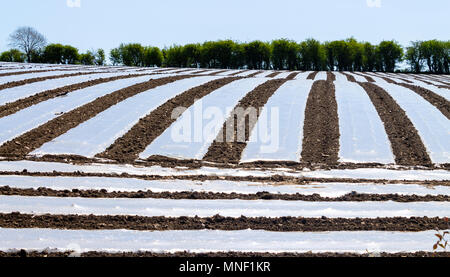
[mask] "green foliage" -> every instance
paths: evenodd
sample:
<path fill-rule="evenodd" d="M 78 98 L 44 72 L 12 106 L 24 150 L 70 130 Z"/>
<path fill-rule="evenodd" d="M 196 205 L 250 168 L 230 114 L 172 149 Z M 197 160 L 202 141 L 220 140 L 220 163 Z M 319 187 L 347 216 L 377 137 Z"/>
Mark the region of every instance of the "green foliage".
<path fill-rule="evenodd" d="M 20 51 L 16 49 L 12 49 L 8 51 L 6 51 L 0 54 L 0 61 L 7 62 L 24 62 L 26 58 L 26 55 Z"/>
<path fill-rule="evenodd" d="M 113 65 L 119 65 L 123 63 L 121 53 L 119 49 L 120 48 L 115 48 L 110 51 L 110 59 Z"/>
<path fill-rule="evenodd" d="M 439 73 L 449 73 L 450 46 L 450 41 L 445 41 L 432 40 L 428 41 L 420 42 L 418 46 L 418 51 L 422 53 L 422 58 L 425 62 L 428 68 L 428 72 Z"/>
<path fill-rule="evenodd" d="M 121 55 L 123 64 L 126 66 L 143 66 L 144 48 L 141 44 L 135 43 L 132 43 L 128 44 L 121 44 L 119 48 Z"/>
<path fill-rule="evenodd" d="M 303 70 L 310 70 L 317 71 L 326 69 L 326 59 L 327 61 L 326 51 L 325 47 L 318 41 L 313 39 L 309 39 L 299 44 L 299 54 L 300 52 L 299 60 L 299 64 L 298 69 Z"/>
<path fill-rule="evenodd" d="M 393 41 L 383 41 L 378 45 L 377 50 L 379 62 L 379 66 L 382 70 L 380 71 L 389 72 L 394 72 L 396 65 L 396 63 L 401 61 L 403 56 L 403 48 L 397 42 Z"/>
<path fill-rule="evenodd" d="M 363 71 L 369 71 L 367 72 L 373 71 L 375 70 L 376 62 L 377 64 L 377 59 L 376 46 L 373 45 L 368 42 L 362 44 L 363 57 L 362 58 L 362 67 Z"/>
<path fill-rule="evenodd" d="M 271 48 L 270 44 L 260 41 L 252 41 L 254 42 L 247 43 L 243 45 L 244 62 L 248 67 L 250 69 L 269 69 L 270 65 L 271 52 Z"/>
<path fill-rule="evenodd" d="M 95 58 L 94 53 L 93 53 L 90 51 L 87 52 L 79 55 L 79 62 L 84 65 L 94 65 L 95 63 Z"/>
<path fill-rule="evenodd" d="M 162 65 L 163 59 L 163 55 L 161 51 L 158 47 L 144 47 L 143 60 L 143 65 L 147 67 L 152 67 L 156 66 L 160 67 Z"/>
<path fill-rule="evenodd" d="M 395 72 L 399 71 L 397 65 L 404 57 L 410 68 L 401 72 L 421 72 L 425 70 L 434 73 L 449 73 L 450 55 L 450 41 L 413 41 L 405 50 L 395 41 L 383 41 L 376 46 L 368 42 L 360 42 L 352 37 L 345 40 L 328 41 L 323 43 L 311 38 L 299 43 L 286 39 L 278 39 L 271 42 L 253 41 L 246 43 L 242 43 L 231 40 L 207 41 L 201 44 L 172 45 L 161 50 L 157 47 L 143 46 L 137 43 L 123 44 L 110 51 L 110 60 L 113 65 L 140 66 L 152 67 L 158 66 L 198 68 L 249 69 L 304 70 L 318 71 L 323 70 L 356 71 L 372 71 Z M 64 64 L 105 65 L 105 53 L 103 49 L 94 50 L 79 54 L 78 49 L 70 45 L 54 44 L 49 44 L 45 48 L 31 51 L 28 57 L 16 49 L 4 52 L 0 56 L 0 60 L 7 61 L 23 62 L 28 59 L 34 62 Z"/>
<path fill-rule="evenodd" d="M 163 50 L 165 59 L 165 66 L 170 67 L 186 67 L 187 62 L 184 56 L 183 51 L 183 47 L 178 45 L 174 45 L 169 48 L 166 48 Z"/>
<path fill-rule="evenodd" d="M 80 57 L 79 52 L 78 54 L 78 49 L 74 47 L 69 45 L 55 44 L 50 44 L 45 47 L 43 54 L 43 59 L 46 63 L 61 64 L 74 64 L 78 62 Z"/>
<path fill-rule="evenodd" d="M 280 40 L 275 40 L 271 42 L 272 53 L 271 57 L 272 63 L 274 69 L 281 70 L 286 69 L 293 70 L 297 69 L 298 59 L 299 45 L 295 42 L 290 40 L 284 39 L 278 39 Z"/>
<path fill-rule="evenodd" d="M 96 65 L 103 66 L 105 63 L 105 53 L 103 49 L 98 49 L 96 53 L 94 54 L 95 58 L 94 62 Z"/>

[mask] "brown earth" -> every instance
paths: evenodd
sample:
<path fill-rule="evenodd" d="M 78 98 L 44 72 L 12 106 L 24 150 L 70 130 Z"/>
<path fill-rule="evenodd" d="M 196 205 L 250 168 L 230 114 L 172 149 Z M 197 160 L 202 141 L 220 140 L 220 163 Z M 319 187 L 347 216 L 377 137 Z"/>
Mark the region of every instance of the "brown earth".
<path fill-rule="evenodd" d="M 159 73 L 162 73 L 176 69 L 174 68 L 164 68 L 162 69 L 158 69 L 153 72 L 157 73 L 155 72 Z"/>
<path fill-rule="evenodd" d="M 261 109 L 277 89 L 287 81 L 287 79 L 277 79 L 273 80 L 270 80 L 260 85 L 250 92 L 243 98 L 239 102 L 234 109 L 232 116 L 227 119 L 218 135 L 214 141 L 210 146 L 207 152 L 203 158 L 206 161 L 221 163 L 225 164 L 230 163 L 239 163 L 242 153 L 246 146 L 250 136 L 250 134 L 260 114 Z M 249 116 L 238 118 L 236 111 L 238 109 L 247 110 L 248 108 L 252 108 L 256 109 L 256 118 L 250 122 Z M 227 135 L 227 126 L 232 126 L 234 130 Z"/>
<path fill-rule="evenodd" d="M 420 252 L 406 253 L 402 252 L 394 253 L 387 253 L 383 252 L 379 253 L 366 253 L 362 254 L 354 253 L 341 253 L 333 252 L 315 253 L 311 252 L 299 253 L 293 253 L 285 252 L 281 253 L 259 252 L 208 252 L 204 253 L 182 252 L 167 253 L 147 252 L 125 252 L 113 253 L 92 251 L 90 252 L 85 252 L 80 254 L 81 257 L 125 257 L 160 258 L 173 258 L 177 257 L 194 258 L 214 257 L 227 258 L 234 258 L 238 257 L 249 258 L 253 257 L 276 258 L 285 258 L 289 257 L 300 258 L 317 258 L 338 257 L 359 258 L 382 257 L 395 257 L 399 258 L 410 257 L 450 257 L 450 252 Z M 45 252 L 29 251 L 22 249 L 14 252 L 6 252 L 0 251 L 0 257 L 22 258 L 31 257 L 29 258 L 58 257 L 69 257 L 73 252 L 68 251 L 64 252 L 44 251 Z"/>
<path fill-rule="evenodd" d="M 403 165 L 411 165 L 430 166 L 432 163 L 424 145 L 414 126 L 409 119 L 406 114 L 390 95 L 383 89 L 373 83 L 365 82 L 359 82 L 360 86 L 363 87 L 371 100 L 384 124 L 385 129 L 391 144 L 395 158 L 396 164 Z"/>
<path fill-rule="evenodd" d="M 429 90 L 419 86 L 407 84 L 398 83 L 396 84 L 410 89 L 418 94 L 434 106 L 441 111 L 441 113 L 445 115 L 450 121 L 450 102 L 443 97 Z"/>
<path fill-rule="evenodd" d="M 32 78 L 24 80 L 8 82 L 9 83 L 1 84 L 0 86 L 0 90 L 6 89 L 10 88 L 24 85 L 37 82 L 48 80 L 61 78 L 78 76 L 85 75 L 97 74 L 97 72 L 88 72 L 84 73 L 75 73 L 59 75 L 54 76 L 40 77 Z"/>
<path fill-rule="evenodd" d="M 146 116 L 140 119 L 138 123 L 133 126 L 127 133 L 118 139 L 102 153 L 98 154 L 97 157 L 112 159 L 121 162 L 131 162 L 137 159 L 139 154 L 155 139 L 165 131 L 176 120 L 171 116 L 174 109 L 178 107 L 183 107 L 187 108 L 194 104 L 195 100 L 205 96 L 217 89 L 234 81 L 240 79 L 237 77 L 229 77 L 211 81 L 205 84 L 192 88 L 177 96 L 169 100 Z"/>
<path fill-rule="evenodd" d="M 242 71 L 238 71 L 227 76 L 233 76 L 237 75 L 241 73 L 247 72 L 249 70 L 240 70 Z"/>
<path fill-rule="evenodd" d="M 414 232 L 430 230 L 440 230 L 448 228 L 448 224 L 442 218 L 416 217 L 407 218 L 403 217 L 375 218 L 331 218 L 323 217 L 319 218 L 285 217 L 272 218 L 264 217 L 225 217 L 218 215 L 211 217 L 171 217 L 115 216 L 75 215 L 53 215 L 49 214 L 39 215 L 14 213 L 6 214 L 0 213 L 0 228 L 42 228 L 82 230 L 100 230 L 123 229 L 146 231 L 189 230 L 243 230 L 248 229 L 281 232 L 299 232 L 350 231 L 404 231 Z"/>
<path fill-rule="evenodd" d="M 144 91 L 179 80 L 192 77 L 190 75 L 181 75 L 177 76 L 167 77 L 158 79 L 154 79 L 128 87 L 98 98 L 91 102 L 58 117 L 0 146 L 0 155 L 5 157 L 10 156 L 24 156 L 43 145 L 45 143 L 52 140 L 89 119 L 95 116 L 99 113 L 126 99 Z"/>
<path fill-rule="evenodd" d="M 63 71 L 66 69 L 47 69 L 43 70 L 37 70 L 23 71 L 4 73 L 0 73 L 0 77 L 10 76 L 19 75 L 27 74 L 32 73 L 40 73 L 52 71 Z"/>
<path fill-rule="evenodd" d="M 341 72 L 340 73 L 346 76 L 347 80 L 347 81 L 352 82 L 356 82 L 356 80 L 354 76 L 347 73 Z"/>
<path fill-rule="evenodd" d="M 263 71 L 259 71 L 255 72 L 246 76 L 247 77 L 253 77 L 259 74 L 265 72 Z"/>
<path fill-rule="evenodd" d="M 288 80 L 292 80 L 300 73 L 298 72 L 294 72 L 290 74 L 285 78 Z"/>
<path fill-rule="evenodd" d="M 428 81 L 428 80 L 414 76 L 411 77 L 414 78 L 414 79 L 425 83 L 429 85 L 434 86 L 439 88 L 450 89 L 450 84 L 441 81 L 435 80 L 433 80 L 439 82 L 443 85 L 438 85 Z"/>
<path fill-rule="evenodd" d="M 375 82 L 375 81 L 371 76 L 367 75 L 365 75 L 369 73 L 366 72 L 364 75 L 363 73 L 353 72 L 352 73 L 363 77 L 369 82 Z"/>
<path fill-rule="evenodd" d="M 410 89 L 418 94 L 438 109 L 449 119 L 450 119 L 450 102 L 448 101 L 443 97 L 431 91 L 420 86 L 410 84 L 406 84 L 397 82 L 392 79 L 386 77 L 382 77 L 383 79 L 389 83 L 394 84 Z M 400 79 L 402 78 L 398 78 L 396 79 Z"/>
<path fill-rule="evenodd" d="M 449 86 L 450 86 L 450 82 L 445 81 L 441 79 L 431 76 L 428 76 L 426 77 L 432 80 L 436 81 L 444 85 Z"/>
<path fill-rule="evenodd" d="M 266 76 L 267 78 L 271 78 L 275 77 L 281 73 L 282 72 L 276 71 L 278 72 L 274 72 Z"/>
<path fill-rule="evenodd" d="M 327 80 L 325 81 L 330 82 L 334 82 L 336 80 L 336 76 L 331 72 L 327 72 Z"/>
<path fill-rule="evenodd" d="M 195 69 L 193 68 L 186 68 L 188 69 L 184 69 L 173 72 L 170 73 L 172 74 L 177 74 L 185 72 L 193 71 Z"/>
<path fill-rule="evenodd" d="M 202 70 L 197 72 L 196 72 L 193 74 L 198 74 L 208 72 L 211 70 Z M 215 73 L 212 73 L 208 75 L 212 75 Z"/>
<path fill-rule="evenodd" d="M 228 68 L 227 70 L 223 70 L 214 72 L 210 74 L 207 75 L 211 76 L 215 76 L 222 73 L 229 71 Z M 198 73 L 193 73 L 196 74 Z"/>
<path fill-rule="evenodd" d="M 385 194 L 365 194 L 354 192 L 338 197 L 323 197 L 318 194 L 306 195 L 297 193 L 293 194 L 275 194 L 263 191 L 254 194 L 230 193 L 198 192 L 193 191 L 175 192 L 152 192 L 152 190 L 132 192 L 108 192 L 104 189 L 100 190 L 81 190 L 77 189 L 67 190 L 57 190 L 42 187 L 37 189 L 30 189 L 12 188 L 8 186 L 2 186 L 0 189 L 0 195 L 40 196 L 55 197 L 71 197 L 94 198 L 143 198 L 166 199 L 172 199 L 225 200 L 235 199 L 246 200 L 272 200 L 295 201 L 322 202 L 344 202 L 349 201 L 353 202 L 376 201 L 390 201 L 406 203 L 409 202 L 431 202 L 429 201 L 441 202 L 450 201 L 450 195 L 440 195 L 436 196 L 430 195 L 423 196 L 413 195 Z"/>
<path fill-rule="evenodd" d="M 382 76 L 378 76 L 387 82 L 391 84 L 395 84 L 410 89 L 418 94 L 438 109 L 449 119 L 450 119 L 450 103 L 443 97 L 429 90 L 417 85 L 401 83 L 397 82 L 390 78 Z M 412 83 L 411 81 L 401 78 L 395 78 Z M 432 85 L 431 83 L 428 84 Z"/>
<path fill-rule="evenodd" d="M 389 164 L 385 164 L 372 162 L 366 163 L 358 163 L 340 162 L 336 164 L 308 164 L 303 162 L 289 161 L 260 161 L 246 162 L 235 164 L 214 163 L 208 161 L 192 159 L 179 159 L 156 155 L 149 159 L 143 160 L 140 159 L 128 162 L 128 164 L 140 167 L 160 166 L 173 168 L 181 166 L 189 169 L 198 168 L 204 166 L 220 168 L 252 169 L 261 170 L 286 168 L 292 170 L 300 171 L 305 169 L 310 170 L 352 169 L 371 168 L 375 168 L 393 170 L 434 170 L 439 169 L 450 170 L 450 163 L 439 164 L 435 164 L 425 167 L 416 165 L 414 166 L 406 166 Z M 103 164 L 123 164 L 114 160 L 107 160 L 95 157 L 91 158 L 75 155 L 63 155 L 65 154 L 36 156 L 32 155 L 25 156 L 13 155 L 6 157 L 0 157 L 0 160 L 9 161 L 13 161 L 24 160 L 40 162 L 58 162 L 78 164 L 90 164 L 94 163 Z"/>
<path fill-rule="evenodd" d="M 308 79 L 314 80 L 316 75 L 320 72 L 316 71 L 311 73 L 310 73 L 307 78 Z"/>
<path fill-rule="evenodd" d="M 64 177 L 105 177 L 128 178 L 133 178 L 145 180 L 192 180 L 196 181 L 217 180 L 248 182 L 263 182 L 272 185 L 291 185 L 296 184 L 301 185 L 305 184 L 336 183 L 350 183 L 355 184 L 362 183 L 385 184 L 414 184 L 423 185 L 427 187 L 440 186 L 450 186 L 450 180 L 444 180 L 440 181 L 432 180 L 398 180 L 378 179 L 344 178 L 322 178 L 292 177 L 279 175 L 275 175 L 266 177 L 246 176 L 228 176 L 206 175 L 182 175 L 172 176 L 150 175 L 137 175 L 125 173 L 118 174 L 116 173 L 87 173 L 78 171 L 70 172 L 60 172 L 56 171 L 50 172 L 29 172 L 25 169 L 22 171 L 9 172 L 0 171 L 0 175 L 6 176 L 8 175 L 31 176 Z"/>
<path fill-rule="evenodd" d="M 339 140 L 339 124 L 337 110 L 337 103 L 335 97 L 335 88 L 333 82 L 320 80 L 314 82 L 308 97 L 305 112 L 305 116 L 303 132 L 303 144 L 301 156 L 301 161 L 308 164 L 327 164 L 334 165 L 338 163 Z"/>
<path fill-rule="evenodd" d="M 14 102 L 8 103 L 0 107 L 0 118 L 6 116 L 13 114 L 20 110 L 50 99 L 53 98 L 63 96 L 73 91 L 85 88 L 103 83 L 114 81 L 119 79 L 132 78 L 132 77 L 145 76 L 136 74 L 132 75 L 126 75 L 107 78 L 101 78 L 71 85 L 66 86 L 38 93 L 29 97 L 20 99 Z"/>

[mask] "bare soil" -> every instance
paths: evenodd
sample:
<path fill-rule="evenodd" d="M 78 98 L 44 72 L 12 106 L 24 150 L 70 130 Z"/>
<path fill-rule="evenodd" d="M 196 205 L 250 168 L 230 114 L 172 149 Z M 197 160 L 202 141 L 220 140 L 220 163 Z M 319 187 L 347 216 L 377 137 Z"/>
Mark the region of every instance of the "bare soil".
<path fill-rule="evenodd" d="M 450 120 L 450 102 L 443 97 L 429 90 L 419 86 L 407 84 L 404 84 L 398 83 L 398 85 L 408 88 L 412 90 L 418 94 L 441 111 L 441 113 L 445 116 Z"/>
<path fill-rule="evenodd" d="M 412 123 L 409 119 L 404 111 L 386 91 L 380 87 L 372 83 L 366 82 L 359 82 L 360 86 L 364 88 L 366 92 L 369 96 L 378 113 L 384 124 L 385 129 L 391 144 L 395 158 L 396 164 L 403 165 L 410 165 L 431 166 L 432 164 L 431 160 L 421 139 L 417 131 Z"/>
<path fill-rule="evenodd" d="M 301 156 L 301 161 L 308 164 L 323 164 L 334 165 L 338 163 L 339 140 L 339 124 L 337 110 L 337 103 L 335 97 L 335 88 L 333 82 L 320 80 L 314 82 L 308 97 L 305 112 L 305 116 L 303 132 L 303 146 Z"/>
<path fill-rule="evenodd" d="M 238 103 L 234 110 L 232 117 L 228 118 L 215 140 L 210 146 L 203 159 L 202 160 L 220 163 L 239 163 L 242 153 L 246 146 L 250 136 L 250 134 L 256 122 L 250 122 L 249 116 L 239 118 L 235 113 L 237 109 L 247 110 L 247 108 L 255 108 L 257 112 L 257 119 L 260 114 L 260 108 L 262 108 L 277 89 L 287 81 L 287 79 L 276 79 L 274 80 L 270 80 L 260 85 L 250 92 L 242 99 Z M 233 126 L 233 138 L 227 138 L 227 126 Z M 238 134 L 245 134 L 245 141 L 239 141 Z M 230 121 L 235 122 L 231 125 Z"/>
<path fill-rule="evenodd" d="M 308 79 L 314 80 L 316 75 L 320 72 L 316 71 L 311 73 L 310 73 L 307 78 Z"/>
<path fill-rule="evenodd" d="M 316 258 L 339 257 L 369 258 L 372 257 L 395 257 L 399 258 L 412 257 L 450 257 L 450 252 L 421 252 L 405 253 L 401 252 L 397 253 L 366 253 L 362 254 L 354 253 L 340 253 L 334 252 L 314 253 L 310 252 L 300 253 L 291 253 L 287 252 L 281 253 L 259 252 L 208 252 L 204 253 L 182 252 L 167 253 L 145 252 L 125 252 L 113 253 L 92 251 L 79 254 L 82 257 L 125 257 L 160 258 L 173 258 L 177 257 L 194 258 L 214 257 L 227 258 L 243 257 L 246 258 L 256 257 L 273 258 L 285 258 L 289 257 L 300 258 Z M 6 252 L 0 251 L 0 257 L 9 257 L 24 258 L 28 257 L 32 258 L 43 257 L 69 257 L 73 252 L 68 251 L 64 252 L 44 251 L 45 252 L 29 251 L 22 249 L 14 252 Z"/>
<path fill-rule="evenodd" d="M 440 195 L 436 196 L 430 195 L 423 196 L 413 195 L 385 194 L 363 194 L 354 192 L 338 197 L 323 197 L 318 194 L 307 195 L 299 194 L 275 194 L 267 192 L 259 192 L 254 194 L 230 193 L 196 192 L 192 191 L 176 192 L 152 192 L 152 190 L 132 192 L 122 192 L 120 191 L 108 192 L 104 189 L 100 190 L 82 190 L 78 189 L 66 190 L 56 190 L 49 188 L 28 189 L 14 188 L 7 186 L 2 186 L 0 189 L 0 195 L 40 196 L 53 197 L 71 197 L 94 198 L 143 198 L 166 199 L 191 199 L 228 200 L 232 199 L 249 200 L 273 200 L 296 201 L 321 202 L 342 202 L 349 201 L 353 202 L 376 201 L 390 201 L 406 203 L 409 202 L 441 202 L 450 201 L 450 196 L 446 195 Z"/>
<path fill-rule="evenodd" d="M 118 216 L 74 215 L 54 215 L 48 214 L 40 215 L 13 213 L 7 214 L 0 213 L 0 228 L 42 228 L 82 230 L 102 230 L 121 229 L 155 231 L 178 230 L 243 230 L 248 229 L 281 232 L 291 232 L 295 231 L 308 232 L 343 231 L 405 231 L 414 232 L 432 230 L 442 230 L 448 227 L 447 223 L 441 218 L 415 217 L 408 218 L 402 217 L 376 218 L 329 218 L 325 217 L 317 218 L 287 217 L 272 218 L 264 217 L 225 217 L 218 215 L 203 218 L 197 217 L 166 217 Z"/>
<path fill-rule="evenodd" d="M 240 78 L 237 77 L 229 77 L 224 79 L 215 80 L 193 88 L 171 99 L 153 111 L 148 115 L 140 119 L 138 123 L 133 126 L 127 133 L 118 139 L 102 153 L 96 156 L 102 158 L 106 158 L 116 160 L 120 162 L 131 162 L 137 159 L 139 154 L 155 139 L 165 131 L 176 119 L 171 117 L 173 110 L 178 107 L 189 107 L 194 104 L 195 100 L 205 96 L 217 89 Z"/>
<path fill-rule="evenodd" d="M 282 72 L 277 72 L 279 71 L 275 72 L 274 72 L 266 76 L 267 78 L 271 78 L 275 77 L 281 73 Z"/>
<path fill-rule="evenodd" d="M 71 85 L 66 86 L 50 90 L 45 91 L 25 98 L 20 99 L 14 102 L 8 103 L 0 107 L 0 118 L 6 116 L 16 113 L 18 111 L 47 100 L 57 97 L 64 96 L 71 92 L 103 83 L 114 81 L 120 79 L 130 78 L 144 75 L 140 75 L 136 74 L 132 75 L 128 75 L 106 78 L 101 78 Z"/>
<path fill-rule="evenodd" d="M 78 76 L 85 75 L 97 74 L 97 72 L 87 72 L 85 73 L 75 73 L 67 74 L 52 76 L 40 77 L 32 78 L 24 80 L 10 82 L 3 84 L 0 85 L 0 90 L 6 89 L 10 88 L 24 85 L 37 82 L 48 80 L 61 78 Z"/>
<path fill-rule="evenodd" d="M 377 179 L 347 178 L 328 178 L 292 177 L 280 175 L 274 175 L 266 177 L 246 176 L 228 176 L 206 175 L 182 175 L 172 176 L 150 175 L 137 175 L 125 173 L 118 174 L 116 173 L 87 173 L 78 171 L 72 172 L 60 172 L 56 171 L 50 172 L 29 172 L 25 169 L 22 171 L 9 172 L 0 171 L 0 175 L 38 176 L 57 177 L 105 177 L 128 178 L 133 178 L 145 180 L 192 180 L 196 181 L 217 180 L 248 182 L 262 182 L 277 185 L 291 185 L 296 184 L 301 185 L 305 184 L 328 183 L 353 183 L 394 184 L 414 184 L 423 185 L 427 187 L 440 186 L 450 186 L 450 180 L 444 180 L 440 181 L 432 180 L 427 181 L 421 180 L 399 180 Z"/>
<path fill-rule="evenodd" d="M 89 103 L 60 116 L 0 146 L 0 155 L 6 157 L 10 156 L 17 157 L 24 156 L 43 145 L 45 143 L 65 133 L 69 130 L 73 128 L 95 116 L 99 113 L 120 102 L 139 93 L 156 87 L 179 80 L 191 77 L 191 75 L 181 75 L 158 79 L 154 79 L 125 88 L 99 98 Z"/>

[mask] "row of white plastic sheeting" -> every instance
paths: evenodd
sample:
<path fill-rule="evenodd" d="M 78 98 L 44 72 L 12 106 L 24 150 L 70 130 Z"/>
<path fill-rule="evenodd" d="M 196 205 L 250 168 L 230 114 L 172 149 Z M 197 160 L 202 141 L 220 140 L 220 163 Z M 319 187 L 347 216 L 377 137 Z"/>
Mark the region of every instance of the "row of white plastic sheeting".
<path fill-rule="evenodd" d="M 0 212 L 5 213 L 17 212 L 30 214 L 90 215 L 126 215 L 149 216 L 163 216 L 170 217 L 189 216 L 210 217 L 216 215 L 228 217 L 281 217 L 285 216 L 300 217 L 305 217 L 356 218 L 399 217 L 446 217 L 450 208 L 450 202 L 413 202 L 371 201 L 359 202 L 341 201 L 335 202 L 303 201 L 265 200 L 221 200 L 217 199 L 211 200 L 140 198 L 100 198 L 25 196 L 0 196 Z"/>
<path fill-rule="evenodd" d="M 249 162 L 257 160 L 299 161 L 302 149 L 303 131 L 304 116 L 307 99 L 313 82 L 312 80 L 292 80 L 285 83 L 272 95 L 264 106 L 256 125 L 252 131 L 247 146 L 244 150 L 241 162 Z"/>
<path fill-rule="evenodd" d="M 389 83 L 378 77 L 373 77 L 375 80 L 377 85 L 387 91 L 404 111 L 413 124 L 422 140 L 431 158 L 432 162 L 437 163 L 448 163 L 450 160 L 450 122 L 437 108 L 410 89 L 397 85 Z"/>
<path fill-rule="evenodd" d="M 192 88 L 216 79 L 221 78 L 216 76 L 200 76 L 180 80 L 175 82 L 164 85 L 142 92 L 119 103 L 100 113 L 92 118 L 42 146 L 31 153 L 35 155 L 56 154 L 71 154 L 92 157 L 101 152 L 102 152 L 118 138 L 123 135 L 135 125 L 139 120 L 170 99 Z"/>
<path fill-rule="evenodd" d="M 338 110 L 340 139 L 339 157 L 341 162 L 375 162 L 387 164 L 395 162 L 388 137 L 384 128 L 384 125 L 369 97 L 365 91 L 360 85 L 348 81 L 344 75 L 339 73 L 335 73 L 336 77 L 335 86 L 335 92 Z"/>
<path fill-rule="evenodd" d="M 283 184 L 266 182 L 212 180 L 197 181 L 195 180 L 179 180 L 175 179 L 169 180 L 147 180 L 134 178 L 102 177 L 38 176 L 2 175 L 0 178 L 0 186 L 8 186 L 12 188 L 29 189 L 37 189 L 43 187 L 55 190 L 71 190 L 75 189 L 84 190 L 105 190 L 109 192 L 117 191 L 124 192 L 150 191 L 155 192 L 193 192 L 231 193 L 254 194 L 261 192 L 267 192 L 275 194 L 294 194 L 307 195 L 318 194 L 323 197 L 339 197 L 354 192 L 364 194 L 378 194 L 382 195 L 389 194 L 426 196 L 424 195 L 450 195 L 450 186 L 409 184 L 402 183 L 396 184 L 364 183 L 320 183 L 296 184 L 285 182 Z"/>
<path fill-rule="evenodd" d="M 84 75 L 54 79 L 47 80 L 10 88 L 6 89 L 0 91 L 0 105 L 16 101 L 20 99 L 28 97 L 38 93 L 67 86 L 89 81 L 102 78 L 106 78 L 129 75 L 129 73 L 118 72 L 120 73 L 108 73 L 94 74 Z M 147 73 L 139 73 L 142 74 L 149 74 Z"/>
<path fill-rule="evenodd" d="M 113 92 L 130 86 L 139 83 L 144 82 L 150 79 L 150 76 L 142 76 L 142 77 L 122 79 L 97 85 L 90 87 L 74 91 L 63 97 L 58 97 L 42 102 L 21 110 L 11 115 L 0 118 L 0 124 L 2 127 L 0 130 L 0 144 L 10 140 L 47 122 L 57 117 L 61 114 L 66 113 L 74 109 L 90 102 L 97 98 Z M 154 78 L 161 78 L 158 76 L 154 76 Z"/>
<path fill-rule="evenodd" d="M 239 101 L 248 93 L 268 80 L 267 78 L 247 78 L 234 81 L 212 92 L 196 102 L 186 110 L 182 114 L 176 121 L 157 138 L 138 156 L 143 159 L 153 155 L 160 155 L 168 157 L 192 159 L 202 159 L 211 144 L 217 136 L 223 125 Z"/>
<path fill-rule="evenodd" d="M 6 76 L 0 77 L 0 85 L 5 84 L 10 82 L 19 81 L 35 78 L 48 77 L 62 75 L 68 74 L 83 73 L 89 72 L 90 71 L 82 70 L 74 70 L 70 71 L 66 70 L 68 71 L 50 71 L 35 73 L 29 73 L 16 75 Z"/>
<path fill-rule="evenodd" d="M 427 170 L 411 169 L 404 169 L 399 170 L 394 165 L 390 169 L 380 168 L 337 169 L 325 170 L 308 170 L 298 171 L 285 168 L 273 169 L 254 169 L 202 167 L 193 169 L 189 169 L 177 167 L 173 168 L 169 167 L 154 166 L 144 167 L 130 165 L 114 164 L 100 164 L 96 163 L 81 165 L 53 162 L 17 161 L 4 161 L 0 160 L 0 171 L 13 173 L 25 170 L 29 172 L 52 173 L 53 171 L 60 172 L 80 172 L 94 174 L 119 174 L 126 173 L 131 175 L 180 176 L 190 176 L 194 175 L 215 176 L 228 177 L 226 176 L 241 177 L 263 177 L 282 176 L 302 178 L 343 179 L 385 180 L 410 181 L 445 181 L 450 179 L 450 171 L 442 169 Z"/>
<path fill-rule="evenodd" d="M 279 232 L 256 230 L 223 231 L 217 230 L 183 230 L 161 231 L 109 230 L 74 230 L 52 229 L 20 229 L 0 228 L 0 237 L 2 237 L 1 251 L 16 251 L 20 249 L 40 251 L 48 250 L 67 251 L 74 251 L 75 255 L 85 252 L 93 251 L 118 252 L 128 252 L 149 251 L 159 253 L 170 253 L 184 251 L 195 253 L 235 251 L 233 252 L 271 252 L 275 253 L 286 252 L 298 253 L 311 252 L 315 253 L 326 252 L 350 252 L 363 254 L 369 252 L 375 255 L 380 252 L 386 252 L 390 253 L 403 252 L 432 251 L 432 245 L 436 242 L 435 231 L 409 232 L 363 231 L 304 232 Z"/>

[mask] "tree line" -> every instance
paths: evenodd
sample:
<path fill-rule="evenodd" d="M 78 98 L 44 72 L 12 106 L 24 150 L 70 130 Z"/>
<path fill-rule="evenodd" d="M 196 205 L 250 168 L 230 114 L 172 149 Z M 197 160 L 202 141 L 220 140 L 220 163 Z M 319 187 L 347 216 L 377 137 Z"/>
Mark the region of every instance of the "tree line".
<path fill-rule="evenodd" d="M 22 52 L 16 49 L 11 49 L 0 54 L 0 61 L 13 62 L 23 62 L 38 63 L 61 64 L 72 64 L 95 65 L 105 65 L 105 53 L 103 49 L 87 51 L 86 53 L 79 53 L 78 49 L 69 45 L 55 44 L 57 43 L 47 45 L 42 49 L 31 51 L 29 56 Z"/>
<path fill-rule="evenodd" d="M 0 53 L 0 61 L 11 62 L 45 63 L 56 64 L 73 64 L 96 65 L 105 65 L 105 53 L 103 49 L 92 50 L 80 54 L 78 49 L 70 45 L 64 45 L 57 43 L 47 44 L 45 37 L 33 28 L 29 27 L 20 27 L 10 35 L 10 46 L 14 47 L 7 51 Z"/>
<path fill-rule="evenodd" d="M 110 60 L 113 65 L 117 65 L 151 67 L 155 66 L 191 68 L 255 69 L 298 70 L 364 71 L 395 72 L 400 62 L 405 61 L 410 67 L 404 71 L 416 72 L 449 73 L 450 49 L 450 41 L 440 41 L 436 40 L 411 42 L 410 46 L 404 48 L 394 40 L 383 41 L 375 45 L 368 42 L 360 42 L 353 38 L 343 40 L 321 42 L 314 39 L 308 39 L 301 42 L 285 39 L 278 39 L 270 42 L 256 41 L 242 43 L 231 40 L 208 41 L 203 43 L 195 43 L 183 45 L 175 45 L 161 49 L 153 46 L 144 46 L 138 43 L 122 44 L 110 51 Z M 99 65 L 105 65 L 105 52 L 101 49 L 80 54 L 75 47 L 68 45 L 42 43 L 43 37 L 34 30 L 39 47 L 31 47 L 23 44 L 23 39 L 17 33 L 19 29 L 9 37 L 15 48 L 0 54 L 0 61 L 6 61 L 74 64 Z M 13 43 L 17 40 L 22 43 Z"/>

